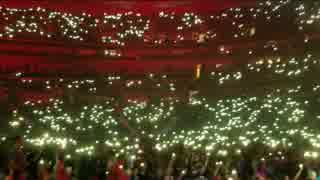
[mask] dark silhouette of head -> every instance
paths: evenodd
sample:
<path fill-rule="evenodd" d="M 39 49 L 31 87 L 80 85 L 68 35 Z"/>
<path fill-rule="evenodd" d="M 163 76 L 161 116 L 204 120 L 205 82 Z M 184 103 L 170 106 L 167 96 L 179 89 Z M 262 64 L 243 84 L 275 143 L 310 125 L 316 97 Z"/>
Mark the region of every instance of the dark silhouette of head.
<path fill-rule="evenodd" d="M 16 148 L 21 148 L 23 144 L 23 138 L 20 136 L 16 136 L 15 139 L 15 144 Z"/>

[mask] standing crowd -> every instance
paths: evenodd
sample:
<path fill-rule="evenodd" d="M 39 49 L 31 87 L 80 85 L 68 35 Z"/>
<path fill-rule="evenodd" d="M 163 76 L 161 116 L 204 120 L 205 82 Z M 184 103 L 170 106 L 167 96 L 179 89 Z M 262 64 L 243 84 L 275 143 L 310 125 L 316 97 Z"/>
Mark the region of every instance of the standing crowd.
<path fill-rule="evenodd" d="M 319 180 L 318 172 L 320 166 L 315 160 L 309 161 L 299 161 L 299 157 L 290 155 L 285 156 L 279 152 L 275 157 L 266 159 L 262 158 L 258 160 L 254 153 L 248 153 L 233 157 L 216 158 L 209 154 L 197 152 L 187 153 L 177 150 L 178 153 L 169 153 L 162 157 L 150 154 L 152 156 L 146 157 L 140 157 L 133 156 L 128 158 L 120 155 L 108 155 L 109 157 L 102 156 L 92 157 L 81 157 L 77 160 L 73 160 L 64 154 L 63 150 L 58 151 L 52 161 L 45 158 L 42 152 L 31 156 L 24 151 L 22 137 L 16 137 L 14 149 L 5 164 L 1 169 L 0 174 L 0 180 L 99 180 Z"/>

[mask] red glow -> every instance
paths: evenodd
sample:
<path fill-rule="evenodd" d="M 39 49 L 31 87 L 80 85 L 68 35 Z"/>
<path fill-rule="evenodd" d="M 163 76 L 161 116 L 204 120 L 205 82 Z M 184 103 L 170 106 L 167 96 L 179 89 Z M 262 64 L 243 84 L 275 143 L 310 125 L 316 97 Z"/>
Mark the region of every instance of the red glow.
<path fill-rule="evenodd" d="M 255 1 L 241 0 L 243 1 L 229 0 L 225 1 L 211 0 L 200 0 L 202 1 L 190 0 L 181 1 L 175 0 L 157 0 L 153 1 L 139 0 L 132 1 L 128 0 L 124 1 L 115 1 L 92 0 L 88 1 L 80 0 L 75 2 L 70 0 L 58 1 L 53 0 L 33 1 L 29 1 L 12 0 L 8 1 L 3 1 L 0 3 L 1 5 L 13 8 L 33 8 L 40 7 L 52 9 L 59 11 L 76 13 L 79 12 L 84 12 L 94 14 L 92 15 L 103 14 L 104 12 L 113 13 L 118 13 L 130 11 L 143 13 L 144 14 L 152 14 L 157 13 L 160 11 L 172 11 L 178 13 L 190 11 L 195 12 L 205 13 L 206 12 L 220 10 L 225 8 L 234 7 L 241 5 L 245 6 L 245 5 L 249 4 L 251 5 L 255 3 Z"/>
<path fill-rule="evenodd" d="M 172 71 L 193 72 L 196 64 L 205 64 L 206 67 L 215 67 L 216 64 L 223 64 L 230 63 L 231 59 L 215 57 L 204 58 L 184 57 L 183 55 L 187 53 L 203 53 L 212 51 L 212 48 L 183 48 L 179 49 L 169 48 L 135 48 L 127 47 L 123 59 L 107 60 L 100 54 L 103 53 L 103 49 L 95 47 L 71 47 L 65 44 L 53 43 L 42 40 L 40 44 L 34 41 L 27 41 L 23 42 L 19 42 L 3 41 L 0 45 L 0 68 L 1 72 L 27 71 L 35 73 L 99 73 L 113 72 L 132 73 L 165 72 Z M 155 1 L 139 0 L 115 1 L 92 0 L 88 1 L 82 0 L 76 1 L 66 0 L 62 1 L 48 0 L 20 1 L 22 0 L 9 0 L 0 2 L 1 6 L 13 8 L 35 8 L 39 7 L 51 9 L 63 12 L 78 13 L 83 12 L 90 13 L 94 15 L 100 15 L 105 12 L 110 13 L 118 13 L 131 11 L 138 12 L 148 15 L 152 15 L 157 14 L 161 11 L 166 11 L 179 13 L 186 12 L 193 12 L 204 13 L 219 10 L 230 7 L 244 6 L 248 4 L 252 5 L 252 1 L 244 1 L 228 0 L 224 1 L 212 0 L 187 0 L 183 1 L 175 0 L 159 0 Z M 164 58 L 160 60 L 156 60 L 152 58 L 146 58 L 159 55 L 160 54 L 170 54 L 174 56 L 182 56 L 179 57 Z M 142 60 L 138 58 L 143 56 L 147 57 Z"/>
<path fill-rule="evenodd" d="M 82 58 L 75 61 L 67 57 L 52 57 L 24 56 L 20 56 L 0 55 L 1 61 L 0 66 L 1 70 L 6 72 L 11 71 L 20 70 L 26 69 L 27 65 L 30 71 L 37 73 L 65 73 L 69 74 L 90 73 L 102 73 L 113 72 L 132 73 L 136 74 L 154 72 L 154 73 L 159 72 L 158 73 L 167 71 L 169 69 L 174 69 L 174 71 L 193 72 L 194 68 L 196 64 L 205 64 L 207 68 L 211 67 L 215 67 L 216 64 L 226 64 L 231 63 L 231 59 L 225 58 L 220 58 L 203 60 L 185 59 L 172 60 L 168 59 L 167 61 L 159 60 L 152 60 L 152 59 L 143 61 L 127 60 L 123 59 L 114 61 L 106 60 L 102 58 Z"/>

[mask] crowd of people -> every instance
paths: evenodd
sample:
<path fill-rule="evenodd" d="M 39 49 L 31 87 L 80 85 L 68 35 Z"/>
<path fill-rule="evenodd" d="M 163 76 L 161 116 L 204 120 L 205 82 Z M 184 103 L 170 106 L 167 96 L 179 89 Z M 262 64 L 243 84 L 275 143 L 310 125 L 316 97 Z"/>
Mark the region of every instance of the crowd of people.
<path fill-rule="evenodd" d="M 187 12 L 182 15 L 167 14 L 161 11 L 155 21 L 139 14 L 130 13 L 92 17 L 88 14 L 74 15 L 41 8 L 33 9 L 22 9 L 0 8 L 3 30 L 0 34 L 0 39 L 33 38 L 44 40 L 52 39 L 58 42 L 76 41 L 97 44 L 110 44 L 116 47 L 126 46 L 130 41 L 144 45 L 174 47 L 189 47 L 189 41 L 214 47 L 221 54 L 235 54 L 235 50 L 223 44 L 230 41 L 259 41 L 256 48 L 241 48 L 239 54 L 252 57 L 259 56 L 256 60 L 246 64 L 229 67 L 221 64 L 216 65 L 215 71 L 203 70 L 202 65 L 197 66 L 197 84 L 192 80 L 179 82 L 167 75 L 146 74 L 141 78 L 129 78 L 125 76 L 114 76 L 78 79 L 69 76 L 50 78 L 40 76 L 36 78 L 20 73 L 14 74 L 17 81 L 13 83 L 10 77 L 8 101 L 18 104 L 19 93 L 26 96 L 27 91 L 44 92 L 42 96 L 35 93 L 20 101 L 27 99 L 19 108 L 14 110 L 4 137 L 0 137 L 0 180 L 170 180 L 320 180 L 320 162 L 316 161 L 319 156 L 316 149 L 320 147 L 320 137 L 317 129 L 320 116 L 317 110 L 320 100 L 319 96 L 320 84 L 317 79 L 319 60 L 317 53 L 298 56 L 294 49 L 288 57 L 276 54 L 286 52 L 287 47 L 282 51 L 281 43 L 273 39 L 283 39 L 285 35 L 296 36 L 300 43 L 298 47 L 307 50 L 312 41 L 313 24 L 318 23 L 319 4 L 304 6 L 304 2 L 284 1 L 275 2 L 267 1 L 256 8 L 233 8 L 208 16 L 202 16 Z M 316 150 L 310 154 L 299 152 L 300 140 L 311 146 L 304 146 L 302 150 Z M 115 50 L 105 50 L 104 55 L 117 56 L 124 55 Z M 244 148 L 232 150 L 235 154 L 220 149 L 235 146 Z M 214 102 L 203 98 L 213 94 L 217 98 L 224 97 Z M 14 138 L 14 142 L 6 139 L 11 132 L 21 135 Z M 263 96 L 256 95 L 258 84 L 261 91 L 266 92 Z M 227 99 L 230 90 L 239 93 Z M 273 27 L 279 27 L 276 33 L 268 33 Z M 171 35 L 166 32 L 168 26 L 175 32 Z M 253 89 L 255 95 L 250 95 L 247 89 Z M 75 154 L 69 153 L 69 147 L 74 150 Z M 24 69 L 39 69 L 32 66 Z M 158 28 L 157 33 L 152 34 L 153 30 Z M 131 97 L 112 98 L 127 95 Z M 65 100 L 55 99 L 56 95 Z M 3 141 L 10 145 L 5 148 Z M 273 55 L 268 57 L 269 49 Z M 141 90 L 141 96 L 136 90 Z M 183 102 L 179 102 L 180 95 Z M 287 42 L 293 46 L 293 42 Z"/>
<path fill-rule="evenodd" d="M 71 41 L 113 45 L 118 46 L 124 46 L 133 41 L 153 46 L 158 46 L 164 44 L 173 46 L 180 45 L 186 45 L 186 41 L 192 44 L 213 42 L 264 39 L 267 37 L 274 39 L 276 34 L 279 37 L 295 32 L 301 24 L 307 23 L 305 30 L 310 26 L 316 22 L 317 12 L 314 12 L 318 5 L 317 3 L 288 1 L 279 1 L 275 2 L 267 1 L 262 1 L 253 7 L 231 8 L 217 12 L 213 12 L 208 15 L 199 14 L 195 12 L 186 12 L 180 15 L 173 12 L 159 12 L 159 16 L 156 16 L 152 19 L 142 14 L 132 12 L 112 14 L 104 13 L 104 16 L 94 15 L 84 13 L 73 14 L 65 12 L 61 12 L 39 7 L 26 9 L 9 8 L 0 6 L 0 18 L 2 21 L 0 34 L 0 38 L 10 39 L 23 38 L 42 40 L 51 39 L 58 41 Z M 268 33 L 274 27 L 279 27 L 277 32 Z M 114 56 L 117 53 L 106 53 L 106 55 Z M 156 29 L 155 36 L 150 32 Z M 259 30 L 256 36 L 256 29 L 260 29 Z M 291 16 L 289 18 L 288 11 Z M 295 22 L 299 22 L 298 26 Z"/>
<path fill-rule="evenodd" d="M 124 156 L 116 156 L 111 151 L 103 155 L 101 153 L 94 156 L 86 157 L 80 157 L 73 159 L 66 155 L 62 149 L 54 153 L 56 158 L 50 159 L 42 152 L 31 155 L 24 149 L 23 137 L 17 136 L 15 139 L 15 144 L 7 161 L 3 161 L 3 167 L 0 174 L 0 179 L 9 180 L 49 180 L 53 179 L 60 180 L 141 180 L 222 180 L 249 180 L 253 179 L 262 180 L 298 180 L 302 179 L 311 180 L 316 180 L 320 178 L 317 173 L 319 165 L 315 160 L 301 160 L 294 151 L 278 151 L 272 156 L 270 152 L 268 157 L 264 158 L 261 154 L 261 147 L 256 146 L 245 152 L 241 152 L 236 156 L 232 155 L 221 158 L 219 158 L 213 154 L 191 151 L 178 147 L 175 152 L 166 153 L 161 155 L 150 152 L 143 155 L 132 156 L 128 158 Z"/>

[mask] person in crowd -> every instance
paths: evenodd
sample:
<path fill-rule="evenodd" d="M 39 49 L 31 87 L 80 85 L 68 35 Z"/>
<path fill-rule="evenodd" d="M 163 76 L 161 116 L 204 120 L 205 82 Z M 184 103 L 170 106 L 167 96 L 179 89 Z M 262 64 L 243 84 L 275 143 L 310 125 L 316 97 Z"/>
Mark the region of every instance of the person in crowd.
<path fill-rule="evenodd" d="M 79 180 L 88 180 L 88 176 L 90 176 L 89 174 L 90 168 L 89 168 L 91 164 L 89 162 L 88 158 L 86 156 L 82 155 L 79 156 L 78 165 L 78 176 Z M 103 168 L 106 169 L 106 167 Z M 99 177 L 94 177 L 97 178 Z M 98 178 L 97 180 L 99 180 Z"/>
<path fill-rule="evenodd" d="M 27 165 L 26 169 L 27 173 L 27 179 L 30 180 L 35 180 L 39 173 L 38 171 L 42 169 L 39 169 L 39 166 L 43 166 L 45 164 L 41 164 L 43 163 L 43 158 L 40 162 L 40 160 L 42 156 L 42 151 L 38 152 L 37 151 L 33 151 L 33 152 L 27 154 Z"/>
<path fill-rule="evenodd" d="M 65 166 L 64 158 L 64 154 L 61 150 L 59 153 L 58 151 L 57 157 L 55 169 L 56 180 L 69 180 L 68 174 L 67 174 Z"/>
<path fill-rule="evenodd" d="M 42 163 L 42 160 L 41 163 L 39 165 L 39 170 L 38 179 L 41 180 L 50 180 L 51 176 L 50 177 L 49 167 L 45 164 Z"/>
<path fill-rule="evenodd" d="M 170 157 L 168 161 L 156 155 L 148 157 L 142 153 L 136 156 L 129 156 L 121 155 L 116 157 L 111 155 L 108 161 L 103 161 L 107 156 L 101 154 L 99 158 L 92 156 L 70 161 L 70 164 L 64 160 L 64 155 L 63 151 L 58 151 L 56 158 L 56 162 L 54 174 L 54 180 L 70 180 L 78 178 L 84 180 L 319 180 L 317 173 L 320 167 L 317 160 L 312 161 L 304 160 L 304 164 L 299 164 L 300 160 L 287 158 L 281 155 L 282 159 L 277 156 L 269 157 L 262 155 L 258 155 L 251 156 L 247 153 L 246 157 L 242 155 L 221 157 L 200 152 L 195 152 L 191 150 L 185 154 L 177 150 L 178 154 L 172 153 L 163 153 L 164 156 Z M 6 174 L 5 180 L 26 180 L 26 173 L 31 174 L 27 171 L 36 171 L 36 175 L 30 176 L 29 180 L 52 180 L 50 167 L 52 167 L 50 163 L 50 158 L 46 157 L 41 159 L 36 166 L 28 166 L 34 158 L 30 155 L 26 160 L 23 150 L 22 139 L 17 136 L 13 155 L 10 159 Z M 84 164 L 83 168 L 81 168 L 81 164 Z M 85 163 L 76 163 L 81 161 Z M 164 162 L 160 163 L 161 159 Z M 36 168 L 36 170 L 31 169 Z"/>
<path fill-rule="evenodd" d="M 23 138 L 19 136 L 15 137 L 15 145 L 12 154 L 11 158 L 10 156 L 9 165 L 10 173 L 9 177 L 10 177 L 14 180 L 26 180 L 26 174 L 25 170 L 27 166 L 27 163 L 25 155 L 23 148 Z"/>
<path fill-rule="evenodd" d="M 108 180 L 128 180 L 130 179 L 128 175 L 126 173 L 126 168 L 125 161 L 123 160 L 118 160 L 116 161 L 109 161 L 109 166 L 108 164 L 109 169 L 109 173 L 107 179 Z"/>
<path fill-rule="evenodd" d="M 317 179 L 318 180 L 320 180 L 320 172 L 318 170 L 317 176 L 318 174 Z"/>
<path fill-rule="evenodd" d="M 176 155 L 177 154 L 173 153 L 168 165 L 168 166 L 165 173 L 164 180 L 174 180 L 174 178 L 173 174 L 174 170 L 173 168 L 176 157 Z"/>

